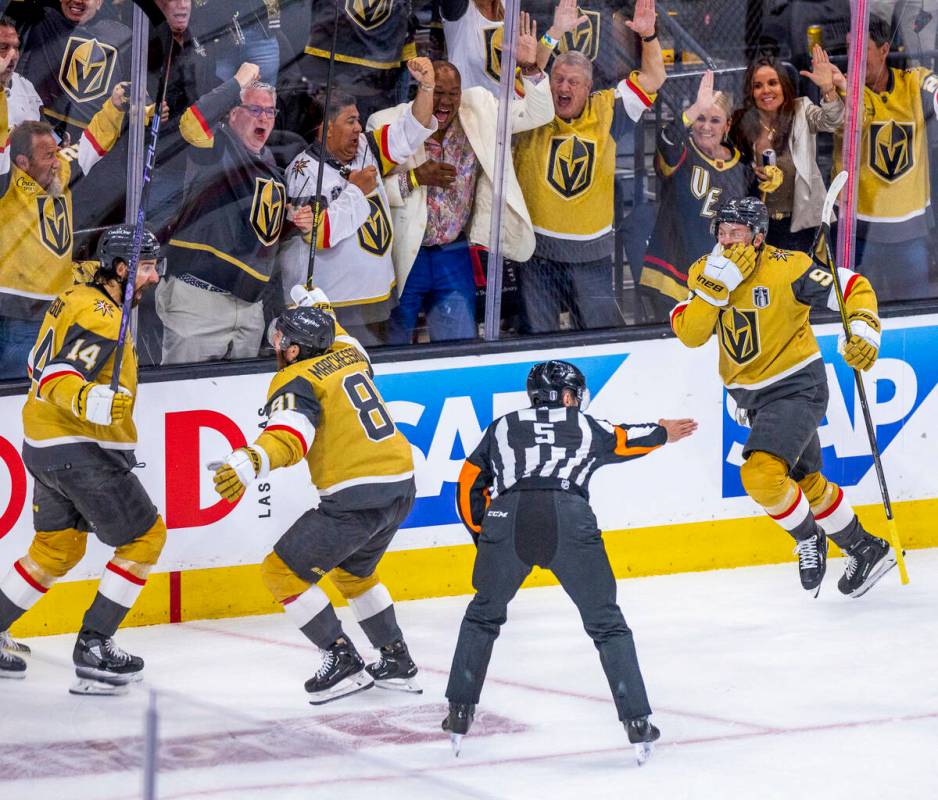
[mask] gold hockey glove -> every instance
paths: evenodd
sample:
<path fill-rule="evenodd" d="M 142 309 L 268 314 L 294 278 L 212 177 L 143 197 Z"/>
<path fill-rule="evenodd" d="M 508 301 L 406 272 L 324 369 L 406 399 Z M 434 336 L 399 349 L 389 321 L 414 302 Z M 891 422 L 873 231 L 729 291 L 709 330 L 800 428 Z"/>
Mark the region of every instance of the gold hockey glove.
<path fill-rule="evenodd" d="M 737 244 L 725 249 L 718 244 L 707 258 L 704 269 L 695 276 L 690 287 L 699 297 L 712 305 L 721 307 L 726 305 L 732 292 L 752 273 L 756 264 L 756 251 L 751 245 Z"/>
<path fill-rule="evenodd" d="M 877 315 L 865 310 L 858 310 L 848 314 L 848 322 L 851 334 L 846 343 L 842 334 L 839 341 L 839 348 L 847 364 L 853 369 L 865 371 L 871 368 L 877 359 L 880 343 L 881 325 Z"/>
<path fill-rule="evenodd" d="M 215 490 L 230 503 L 236 502 L 244 493 L 247 487 L 259 477 L 265 477 L 269 470 L 269 464 L 266 453 L 261 447 L 244 447 L 232 452 L 221 464 L 209 465 L 215 468 L 214 480 Z"/>

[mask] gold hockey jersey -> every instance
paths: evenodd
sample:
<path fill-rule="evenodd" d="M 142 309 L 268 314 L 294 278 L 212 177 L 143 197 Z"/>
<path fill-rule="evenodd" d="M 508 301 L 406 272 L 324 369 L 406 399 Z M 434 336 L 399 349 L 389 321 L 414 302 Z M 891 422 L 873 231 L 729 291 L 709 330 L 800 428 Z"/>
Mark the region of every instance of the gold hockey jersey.
<path fill-rule="evenodd" d="M 47 311 L 28 362 L 31 384 L 22 414 L 24 433 L 24 460 L 37 465 L 50 464 L 80 463 L 84 460 L 99 460 L 103 453 L 124 464 L 134 465 L 133 451 L 138 437 L 131 413 L 115 424 L 104 426 L 84 421 L 73 413 L 73 403 L 80 388 L 87 381 L 108 385 L 113 374 L 114 357 L 121 317 L 121 307 L 98 284 L 84 284 L 67 290 L 55 299 Z M 128 338 L 120 372 L 120 385 L 135 397 L 137 388 L 137 357 L 132 341 Z"/>
<path fill-rule="evenodd" d="M 815 263 L 806 253 L 779 249 L 766 245 L 760 252 L 755 270 L 731 293 L 726 307 L 716 307 L 694 294 L 671 311 L 671 325 L 678 338 L 689 347 L 703 346 L 715 332 L 719 341 L 719 371 L 724 383 L 743 408 L 750 408 L 754 394 L 794 376 L 822 358 L 809 321 L 810 307 L 815 306 L 836 311 L 838 307 L 831 272 Z M 838 272 L 848 312 L 862 309 L 877 315 L 877 299 L 867 279 L 850 270 L 839 268 Z M 690 267 L 687 284 L 692 285 L 707 262 L 704 255 Z"/>
<path fill-rule="evenodd" d="M 265 409 L 269 423 L 255 442 L 268 454 L 271 468 L 291 465 L 305 457 L 312 480 L 322 497 L 331 497 L 350 490 L 397 483 L 410 479 L 414 473 L 410 444 L 396 426 L 373 382 L 367 357 L 356 347 L 338 340 L 326 353 L 293 364 L 279 371 L 272 380 Z M 371 495 L 356 493 L 360 498 L 359 507 L 367 507 Z M 373 492 L 376 502 L 381 492 Z"/>
<path fill-rule="evenodd" d="M 858 235 L 877 241 L 898 242 L 928 234 L 930 195 L 927 122 L 935 117 L 935 97 L 938 90 L 938 77 L 924 67 L 905 70 L 890 68 L 886 91 L 878 93 L 864 87 L 864 112 L 860 151 L 860 172 L 857 202 Z M 842 169 L 842 133 L 835 137 L 834 175 Z"/>

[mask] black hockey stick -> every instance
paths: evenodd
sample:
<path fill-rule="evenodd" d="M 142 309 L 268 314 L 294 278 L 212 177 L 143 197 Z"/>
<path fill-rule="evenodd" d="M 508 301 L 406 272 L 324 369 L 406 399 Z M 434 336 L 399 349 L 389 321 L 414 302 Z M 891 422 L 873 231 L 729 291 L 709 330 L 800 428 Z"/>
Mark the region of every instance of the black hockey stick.
<path fill-rule="evenodd" d="M 306 287 L 311 291 L 313 287 L 312 279 L 314 273 L 316 257 L 318 249 L 317 244 L 321 216 L 325 210 L 322 203 L 322 189 L 324 169 L 326 158 L 326 136 L 334 72 L 339 16 L 339 9 L 338 0 L 333 0 L 334 8 L 334 16 L 333 37 L 330 52 L 322 114 L 319 142 L 319 162 L 313 207 L 312 227 L 310 233 L 310 247 L 308 261 Z"/>
<path fill-rule="evenodd" d="M 904 560 L 904 556 L 898 531 L 895 522 L 877 441 L 875 427 L 872 420 L 865 388 L 859 370 L 853 369 L 854 377 L 865 424 L 886 517 L 888 534 L 896 556 L 902 585 L 909 582 Z M 833 214 L 833 205 L 847 181 L 848 175 L 847 171 L 841 171 L 833 180 L 824 202 L 821 225 L 816 233 L 812 251 L 812 257 L 817 249 L 821 235 L 825 240 L 823 249 L 825 265 L 831 273 L 833 284 L 845 337 L 845 341 L 849 341 L 851 334 L 843 292 L 830 247 L 830 224 Z"/>
<path fill-rule="evenodd" d="M 110 386 L 112 391 L 117 392 L 119 387 L 119 379 L 129 326 L 135 289 L 135 282 L 144 230 L 146 207 L 155 159 L 162 109 L 165 98 L 172 61 L 172 53 L 174 45 L 171 38 L 166 57 L 166 62 L 161 76 L 157 94 L 157 99 L 149 131 L 149 140 L 145 157 L 139 201 L 136 218 L 130 260 L 128 265 L 121 312 L 121 318 Z"/>

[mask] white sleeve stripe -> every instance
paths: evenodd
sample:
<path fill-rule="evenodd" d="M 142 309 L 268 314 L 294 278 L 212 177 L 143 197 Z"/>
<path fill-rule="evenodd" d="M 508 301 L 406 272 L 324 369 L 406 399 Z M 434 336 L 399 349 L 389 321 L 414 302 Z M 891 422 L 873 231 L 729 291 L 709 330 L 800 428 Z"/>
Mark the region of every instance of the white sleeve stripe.
<path fill-rule="evenodd" d="M 304 454 L 309 451 L 315 436 L 315 428 L 309 419 L 304 415 L 298 412 L 290 410 L 278 410 L 269 417 L 267 429 L 281 427 L 289 429 L 299 434 L 302 439 L 304 447 Z"/>

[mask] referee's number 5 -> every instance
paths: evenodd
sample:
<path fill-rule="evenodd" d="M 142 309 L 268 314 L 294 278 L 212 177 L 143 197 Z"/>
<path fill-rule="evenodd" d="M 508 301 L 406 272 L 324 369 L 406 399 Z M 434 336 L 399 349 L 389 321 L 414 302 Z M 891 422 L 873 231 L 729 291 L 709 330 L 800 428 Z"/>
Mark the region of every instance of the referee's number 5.
<path fill-rule="evenodd" d="M 543 444 L 552 445 L 555 441 L 555 434 L 552 423 L 534 423 L 535 436 L 534 440 L 536 444 Z"/>

